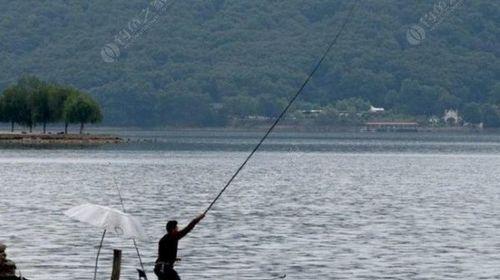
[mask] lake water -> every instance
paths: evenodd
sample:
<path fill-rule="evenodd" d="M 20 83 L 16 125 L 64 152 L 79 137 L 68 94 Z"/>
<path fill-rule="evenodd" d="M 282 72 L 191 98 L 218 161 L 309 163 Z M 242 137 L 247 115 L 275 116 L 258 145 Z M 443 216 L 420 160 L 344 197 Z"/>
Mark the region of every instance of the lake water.
<path fill-rule="evenodd" d="M 317 134 L 277 133 L 259 152 L 198 227 L 180 243 L 180 255 L 183 259 L 176 268 L 183 279 L 273 279 L 283 274 L 292 279 L 500 279 L 500 134 Z M 31 279 L 91 279 L 97 245 L 101 236 L 100 230 L 72 220 L 63 215 L 63 211 L 86 202 L 120 207 L 113 179 L 120 185 L 129 212 L 141 219 L 149 237 L 139 243 L 150 279 L 157 279 L 152 273 L 157 241 L 164 233 L 165 221 L 176 218 L 183 225 L 205 208 L 247 155 L 261 133 L 198 131 L 170 132 L 121 132 L 132 141 L 128 144 L 90 148 L 72 148 L 24 149 L 14 146 L 0 148 L 0 241 L 8 244 L 9 258 L 15 260 L 24 275 Z M 131 241 L 111 234 L 105 239 L 98 279 L 110 279 L 112 248 L 121 248 L 123 252 L 122 279 L 138 279 L 135 271 L 138 261 Z"/>

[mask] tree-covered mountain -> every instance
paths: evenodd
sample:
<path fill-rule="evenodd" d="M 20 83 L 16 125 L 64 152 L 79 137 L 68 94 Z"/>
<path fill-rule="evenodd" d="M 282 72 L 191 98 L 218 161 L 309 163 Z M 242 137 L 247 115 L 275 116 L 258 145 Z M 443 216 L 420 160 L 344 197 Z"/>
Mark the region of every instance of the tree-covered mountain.
<path fill-rule="evenodd" d="M 16 1 L 0 0 L 0 91 L 14 84 L 19 77 L 28 74 L 61 84 L 68 84 L 91 93 L 102 104 L 106 122 L 110 124 L 131 125 L 207 125 L 222 124 L 230 116 L 275 115 L 284 102 L 300 85 L 340 26 L 353 0 L 159 0 L 152 1 L 84 0 L 30 0 Z M 345 98 L 358 97 L 397 113 L 412 115 L 441 115 L 445 109 L 487 105 L 494 108 L 500 103 L 500 1 L 468 0 L 442 16 L 442 21 L 427 31 L 425 39 L 418 45 L 410 45 L 407 39 L 407 29 L 435 8 L 435 4 L 461 1 L 445 0 L 422 1 L 412 0 L 359 0 L 359 5 L 351 22 L 335 49 L 309 85 L 295 108 L 310 109 L 330 106 Z M 151 25 L 126 48 L 121 47 L 118 61 L 111 63 L 103 62 L 102 47 L 124 35 L 123 30 L 137 25 L 147 17 Z M 152 6 L 166 3 L 170 6 L 153 21 Z"/>

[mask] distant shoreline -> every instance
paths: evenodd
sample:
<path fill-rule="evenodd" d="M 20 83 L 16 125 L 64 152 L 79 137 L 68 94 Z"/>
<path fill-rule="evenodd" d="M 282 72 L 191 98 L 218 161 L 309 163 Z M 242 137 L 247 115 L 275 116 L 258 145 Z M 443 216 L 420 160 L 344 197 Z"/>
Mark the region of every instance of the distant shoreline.
<path fill-rule="evenodd" d="M 66 135 L 61 132 L 55 132 L 44 134 L 40 131 L 30 133 L 25 131 L 21 131 L 9 132 L 9 127 L 0 125 L 0 144 L 92 144 L 115 144 L 126 143 L 130 141 L 128 132 L 140 131 L 175 132 L 204 132 L 264 132 L 269 128 L 270 124 L 209 127 L 183 126 L 148 127 L 103 125 L 95 126 L 89 126 L 87 130 L 88 134 L 80 134 L 76 131 L 72 131 Z M 414 131 L 367 131 L 365 126 L 336 126 L 304 125 L 283 124 L 277 126 L 274 131 L 280 133 L 334 133 L 379 134 L 395 133 L 426 134 L 430 133 L 461 134 L 479 133 L 490 134 L 500 134 L 500 129 L 496 128 L 486 128 L 482 129 L 473 127 L 438 127 L 420 126 Z"/>
<path fill-rule="evenodd" d="M 29 133 L 0 133 L 0 144 L 15 144 L 38 145 L 52 144 L 75 145 L 88 145 L 111 144 L 119 144 L 125 141 L 121 138 L 116 136 L 108 135 L 79 134 L 51 134 Z"/>
<path fill-rule="evenodd" d="M 434 133 L 459 133 L 482 132 L 500 132 L 500 129 L 496 128 L 488 128 L 482 129 L 471 127 L 417 127 L 416 131 L 409 132 L 405 131 L 367 131 L 365 126 L 320 126 L 316 125 L 312 126 L 302 125 L 277 125 L 274 131 L 279 132 L 284 132 L 319 133 L 323 132 L 328 133 L 338 132 L 359 133 Z M 269 125 L 256 125 L 254 126 L 231 126 L 209 127 L 193 127 L 187 126 L 183 127 L 179 126 L 153 127 L 119 126 L 107 126 L 93 127 L 90 131 L 94 133 L 116 132 L 131 131 L 217 131 L 240 132 L 257 132 L 266 131 L 269 127 Z"/>

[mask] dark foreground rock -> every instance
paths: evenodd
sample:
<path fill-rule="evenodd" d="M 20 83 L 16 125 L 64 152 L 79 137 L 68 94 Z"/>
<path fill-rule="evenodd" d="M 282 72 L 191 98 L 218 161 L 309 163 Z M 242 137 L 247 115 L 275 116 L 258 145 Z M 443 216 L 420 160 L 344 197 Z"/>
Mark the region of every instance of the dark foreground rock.
<path fill-rule="evenodd" d="M 15 276 L 16 266 L 14 262 L 8 259 L 7 260 L 6 248 L 7 248 L 5 244 L 0 243 L 0 279 L 7 277 Z"/>
<path fill-rule="evenodd" d="M 17 277 L 16 274 L 16 266 L 14 262 L 8 259 L 7 258 L 6 250 L 7 246 L 1 243 L 0 244 L 0 280 L 26 280 L 28 279 Z"/>

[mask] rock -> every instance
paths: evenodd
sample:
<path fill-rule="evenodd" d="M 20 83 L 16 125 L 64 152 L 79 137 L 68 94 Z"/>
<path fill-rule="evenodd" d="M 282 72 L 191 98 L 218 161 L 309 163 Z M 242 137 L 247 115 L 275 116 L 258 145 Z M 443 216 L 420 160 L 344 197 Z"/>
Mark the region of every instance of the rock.
<path fill-rule="evenodd" d="M 1 268 L 4 264 L 6 262 L 6 258 L 7 256 L 5 251 L 6 249 L 6 245 L 5 245 L 1 243 L 0 244 L 0 271 L 1 269 Z"/>
<path fill-rule="evenodd" d="M 14 262 L 10 260 L 7 259 L 0 267 L 0 277 L 13 276 L 15 276 L 16 266 Z"/>
<path fill-rule="evenodd" d="M 0 243 L 0 279 L 3 277 L 11 276 L 15 276 L 16 266 L 14 262 L 8 259 L 5 251 L 7 247 L 5 244 Z"/>

